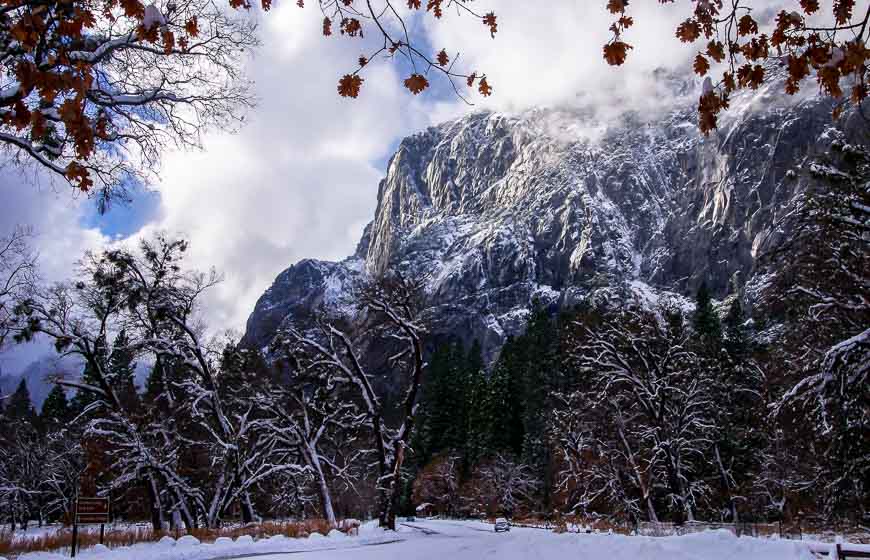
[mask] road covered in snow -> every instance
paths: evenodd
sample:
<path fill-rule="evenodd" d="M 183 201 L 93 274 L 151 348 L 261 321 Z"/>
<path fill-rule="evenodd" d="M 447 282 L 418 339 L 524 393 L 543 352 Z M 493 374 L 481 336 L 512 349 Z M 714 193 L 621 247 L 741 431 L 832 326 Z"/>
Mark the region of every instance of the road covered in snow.
<path fill-rule="evenodd" d="M 810 560 L 815 558 L 804 542 L 770 539 L 738 538 L 726 531 L 716 531 L 679 537 L 641 537 L 600 534 L 555 534 L 546 530 L 513 527 L 510 532 L 496 534 L 491 524 L 472 521 L 432 521 L 426 520 L 402 524 L 394 542 L 369 544 L 337 550 L 308 551 L 294 554 L 276 554 L 257 556 L 255 560 L 483 560 L 561 560 L 565 559 L 628 560 Z"/>

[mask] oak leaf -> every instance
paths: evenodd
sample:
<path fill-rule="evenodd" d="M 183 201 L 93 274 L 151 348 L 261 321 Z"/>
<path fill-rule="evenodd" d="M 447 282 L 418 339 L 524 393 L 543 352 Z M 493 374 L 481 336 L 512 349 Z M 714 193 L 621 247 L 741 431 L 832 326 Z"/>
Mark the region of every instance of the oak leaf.
<path fill-rule="evenodd" d="M 363 80 L 358 74 L 349 74 L 342 77 L 339 82 L 338 89 L 338 93 L 343 97 L 357 98 L 359 94 Z"/>
<path fill-rule="evenodd" d="M 801 9 L 802 8 L 806 14 L 810 15 L 814 13 L 819 10 L 820 6 L 818 0 L 800 0 Z"/>
<path fill-rule="evenodd" d="M 422 75 L 414 73 L 404 81 L 404 86 L 415 95 L 419 94 L 429 86 L 428 80 Z"/>
<path fill-rule="evenodd" d="M 193 15 L 185 24 L 185 31 L 190 37 L 194 37 L 198 36 L 198 24 L 197 17 Z"/>
<path fill-rule="evenodd" d="M 628 50 L 633 48 L 632 46 L 622 41 L 617 40 L 605 45 L 603 49 L 603 55 L 608 64 L 615 66 L 622 65 L 626 59 Z"/>
<path fill-rule="evenodd" d="M 723 43 L 720 41 L 711 41 L 708 45 L 707 50 L 707 54 L 717 62 L 722 62 L 725 58 L 725 51 Z"/>
<path fill-rule="evenodd" d="M 700 76 L 706 75 L 710 68 L 710 64 L 703 55 L 699 54 L 695 58 L 693 66 L 694 72 Z"/>
<path fill-rule="evenodd" d="M 753 34 L 757 34 L 759 29 L 757 22 L 748 14 L 744 14 L 738 22 L 738 35 L 743 36 Z"/>
<path fill-rule="evenodd" d="M 492 12 L 488 12 L 483 18 L 483 23 L 488 26 L 493 39 L 497 31 L 497 16 Z"/>
<path fill-rule="evenodd" d="M 492 92 L 492 88 L 488 83 L 486 77 L 482 77 L 479 83 L 478 91 L 485 97 L 491 96 Z"/>
<path fill-rule="evenodd" d="M 608 0 L 607 6 L 608 12 L 615 14 L 624 12 L 626 7 L 628 3 L 628 0 Z"/>
<path fill-rule="evenodd" d="M 681 42 L 692 42 L 698 39 L 701 34 L 701 26 L 695 19 L 688 19 L 679 25 L 676 32 L 676 37 L 679 38 Z"/>

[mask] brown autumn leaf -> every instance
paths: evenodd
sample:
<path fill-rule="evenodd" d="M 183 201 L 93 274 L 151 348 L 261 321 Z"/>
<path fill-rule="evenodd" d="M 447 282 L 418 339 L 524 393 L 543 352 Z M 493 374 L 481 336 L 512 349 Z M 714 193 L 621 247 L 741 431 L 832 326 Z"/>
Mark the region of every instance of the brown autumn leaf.
<path fill-rule="evenodd" d="M 707 54 L 713 59 L 717 62 L 722 62 L 725 58 L 725 51 L 724 44 L 720 41 L 710 41 L 707 48 Z"/>
<path fill-rule="evenodd" d="M 360 56 L 358 60 L 358 63 L 360 67 L 361 67 L 365 66 L 368 62 L 368 59 L 364 56 Z"/>
<path fill-rule="evenodd" d="M 715 91 L 711 91 L 702 95 L 699 100 L 698 112 L 699 116 L 699 128 L 703 134 L 708 135 L 709 132 L 717 128 L 717 114 L 721 111 L 722 107 L 721 99 Z"/>
<path fill-rule="evenodd" d="M 359 94 L 363 80 L 358 74 L 347 74 L 340 79 L 338 87 L 338 93 L 343 97 L 357 98 Z"/>
<path fill-rule="evenodd" d="M 738 35 L 743 36 L 753 34 L 757 34 L 759 29 L 757 22 L 748 14 L 743 15 L 738 23 Z"/>
<path fill-rule="evenodd" d="M 185 30 L 190 37 L 196 37 L 198 34 L 198 24 L 196 16 L 192 16 L 185 24 Z"/>
<path fill-rule="evenodd" d="M 428 80 L 422 75 L 414 73 L 404 81 L 404 86 L 415 95 L 419 94 L 429 86 Z"/>
<path fill-rule="evenodd" d="M 489 27 L 491 35 L 494 38 L 497 31 L 497 16 L 492 12 L 488 12 L 483 18 L 483 23 Z"/>
<path fill-rule="evenodd" d="M 346 34 L 351 37 L 363 37 L 362 24 L 357 18 L 343 18 L 340 23 L 340 28 L 341 34 Z"/>
<path fill-rule="evenodd" d="M 328 36 L 332 35 L 332 21 L 328 17 L 324 17 L 322 24 L 322 32 L 324 36 Z"/>
<path fill-rule="evenodd" d="M 67 166 L 65 172 L 66 178 L 71 182 L 77 182 L 80 190 L 86 193 L 92 185 L 93 187 L 93 181 L 90 179 L 88 170 L 80 164 L 72 160 Z"/>
<path fill-rule="evenodd" d="M 485 97 L 491 96 L 492 92 L 492 88 L 488 83 L 486 77 L 482 77 L 479 83 L 478 91 Z"/>
<path fill-rule="evenodd" d="M 702 29 L 700 24 L 695 19 L 688 19 L 679 25 L 676 32 L 676 37 L 680 39 L 681 42 L 692 42 L 696 40 L 700 37 Z"/>
<path fill-rule="evenodd" d="M 814 13 L 819 10 L 820 6 L 818 0 L 800 0 L 801 9 L 802 8 L 806 14 L 810 15 Z"/>
<path fill-rule="evenodd" d="M 445 49 L 443 49 L 436 55 L 436 61 L 440 66 L 445 67 L 449 64 L 449 57 Z"/>
<path fill-rule="evenodd" d="M 605 45 L 603 49 L 603 55 L 608 64 L 615 66 L 622 65 L 626 59 L 628 50 L 633 48 L 632 46 L 622 41 L 617 40 Z"/>
<path fill-rule="evenodd" d="M 120 4 L 125 16 L 138 19 L 142 19 L 144 16 L 145 6 L 138 0 L 120 0 Z"/>
<path fill-rule="evenodd" d="M 175 46 L 175 37 L 173 31 L 166 30 L 161 33 L 164 50 L 165 54 L 170 54 L 173 50 Z"/>
<path fill-rule="evenodd" d="M 442 4 L 443 0 L 428 0 L 427 5 L 427 11 L 432 11 L 435 18 L 439 19 L 443 16 Z"/>
<path fill-rule="evenodd" d="M 700 76 L 706 75 L 710 68 L 710 64 L 704 56 L 700 54 L 698 54 L 695 59 L 693 65 L 694 72 Z"/>
<path fill-rule="evenodd" d="M 608 0 L 607 8 L 610 13 L 616 14 L 624 12 L 625 9 L 628 3 L 628 0 Z"/>
<path fill-rule="evenodd" d="M 834 0 L 834 9 L 833 9 L 836 21 L 839 26 L 847 23 L 851 20 L 855 3 L 854 0 Z"/>

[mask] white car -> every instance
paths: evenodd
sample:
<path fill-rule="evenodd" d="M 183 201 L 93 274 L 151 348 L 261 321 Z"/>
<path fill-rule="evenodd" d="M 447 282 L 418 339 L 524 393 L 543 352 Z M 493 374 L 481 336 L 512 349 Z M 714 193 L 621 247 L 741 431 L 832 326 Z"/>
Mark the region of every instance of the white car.
<path fill-rule="evenodd" d="M 498 518 L 495 522 L 495 527 L 494 525 L 495 532 L 506 531 L 510 531 L 510 525 L 507 519 L 503 518 Z"/>

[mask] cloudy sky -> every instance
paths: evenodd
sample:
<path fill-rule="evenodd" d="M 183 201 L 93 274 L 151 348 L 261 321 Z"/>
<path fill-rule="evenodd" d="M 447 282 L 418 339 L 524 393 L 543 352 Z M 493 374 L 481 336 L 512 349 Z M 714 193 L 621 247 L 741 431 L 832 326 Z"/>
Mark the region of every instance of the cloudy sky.
<path fill-rule="evenodd" d="M 401 87 L 404 69 L 383 62 L 367 68 L 365 85 L 359 100 L 344 100 L 335 94 L 337 79 L 351 68 L 362 50 L 354 39 L 322 37 L 316 4 L 301 10 L 290 0 L 283 0 L 261 20 L 262 47 L 250 58 L 249 73 L 255 82 L 259 104 L 249 115 L 241 132 L 232 136 L 216 130 L 205 138 L 203 152 L 167 153 L 154 192 L 137 194 L 129 207 L 115 208 L 99 217 L 92 201 L 52 187 L 36 174 L 0 168 L 0 198 L 4 202 L 0 228 L 5 232 L 18 223 L 34 226 L 43 277 L 49 280 L 62 279 L 85 249 L 158 230 L 181 234 L 191 240 L 190 265 L 200 268 L 216 267 L 226 278 L 210 297 L 207 317 L 216 330 L 241 329 L 256 300 L 279 272 L 301 258 L 339 259 L 351 253 L 375 207 L 377 187 L 391 153 L 404 135 L 482 107 L 513 112 L 534 105 L 557 105 L 582 99 L 613 110 L 613 92 L 619 92 L 622 105 L 643 105 L 651 96 L 643 73 L 657 67 L 675 67 L 685 63 L 690 53 L 672 35 L 683 5 L 642 4 L 633 11 L 637 24 L 629 40 L 637 46 L 628 64 L 618 70 L 606 66 L 600 54 L 610 20 L 602 0 L 476 0 L 477 11 L 497 11 L 500 29 L 494 40 L 479 21 L 447 12 L 442 24 L 428 19 L 410 21 L 433 49 L 461 50 L 465 68 L 486 71 L 496 92 L 489 100 L 474 96 L 475 107 L 467 107 L 441 86 L 414 98 Z M 38 350 L 24 349 L 4 358 L 0 367 L 11 373 Z"/>

